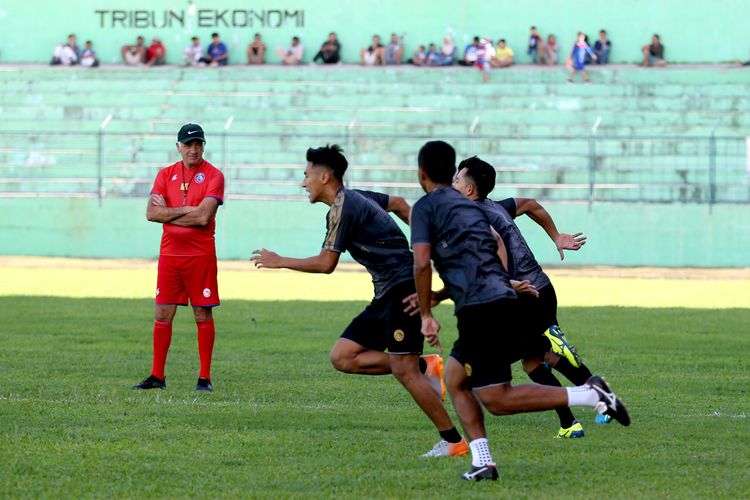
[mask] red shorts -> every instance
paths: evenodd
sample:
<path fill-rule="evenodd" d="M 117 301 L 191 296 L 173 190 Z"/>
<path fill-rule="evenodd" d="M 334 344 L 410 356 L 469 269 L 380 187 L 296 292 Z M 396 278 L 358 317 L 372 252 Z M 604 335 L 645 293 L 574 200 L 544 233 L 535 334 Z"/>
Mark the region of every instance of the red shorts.
<path fill-rule="evenodd" d="M 160 256 L 158 263 L 157 287 L 155 301 L 157 305 L 188 305 L 188 300 L 193 307 L 214 307 L 220 305 L 217 280 L 217 263 L 215 255 L 202 255 L 198 256 Z"/>

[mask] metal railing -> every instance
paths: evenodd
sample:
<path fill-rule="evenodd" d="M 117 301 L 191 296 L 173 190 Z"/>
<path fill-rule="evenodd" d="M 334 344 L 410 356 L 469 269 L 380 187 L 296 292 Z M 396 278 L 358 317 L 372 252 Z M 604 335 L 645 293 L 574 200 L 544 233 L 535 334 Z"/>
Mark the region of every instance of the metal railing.
<path fill-rule="evenodd" d="M 467 134 L 439 138 L 454 144 L 459 158 L 476 154 L 494 165 L 498 171 L 496 191 L 508 196 L 532 197 L 537 199 L 588 203 L 609 202 L 750 203 L 750 164 L 745 137 L 640 137 L 597 134 L 596 123 L 590 135 L 497 137 L 477 134 L 475 124 Z M 174 134 L 106 132 L 107 119 L 98 132 L 61 131 L 57 132 L 3 132 L 0 138 L 0 197 L 73 197 L 98 199 L 147 196 L 157 170 L 180 159 L 174 148 Z M 300 183 L 307 147 L 330 143 L 342 144 L 350 164 L 347 180 L 349 187 L 378 190 L 415 199 L 422 194 L 416 179 L 416 155 L 421 144 L 435 137 L 424 135 L 361 133 L 350 127 L 305 134 L 248 134 L 230 133 L 231 117 L 219 137 L 210 137 L 205 156 L 225 173 L 227 198 L 271 200 L 305 199 Z"/>

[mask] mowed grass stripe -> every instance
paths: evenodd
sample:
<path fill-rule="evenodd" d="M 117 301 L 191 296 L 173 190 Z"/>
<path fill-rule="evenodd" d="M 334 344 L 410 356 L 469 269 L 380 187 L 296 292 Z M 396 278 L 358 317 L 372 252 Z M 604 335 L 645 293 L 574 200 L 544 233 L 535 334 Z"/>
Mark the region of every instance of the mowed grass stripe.
<path fill-rule="evenodd" d="M 569 270 L 559 276 L 553 270 L 549 272 L 553 280 L 561 306 L 615 306 L 653 308 L 671 307 L 716 309 L 748 307 L 750 292 L 750 280 L 744 279 L 691 280 L 686 279 L 588 277 L 569 276 Z M 121 269 L 92 269 L 3 267 L 0 283 L 0 296 L 24 295 L 84 298 L 151 298 L 154 294 L 156 279 L 155 262 L 151 268 Z M 264 301 L 314 300 L 319 301 L 358 300 L 370 301 L 372 294 L 370 275 L 363 271 L 336 272 L 330 275 L 314 275 L 281 270 L 250 271 L 252 264 L 247 262 L 248 271 L 224 270 L 219 271 L 220 296 L 224 299 Z M 440 283 L 436 277 L 435 286 Z"/>

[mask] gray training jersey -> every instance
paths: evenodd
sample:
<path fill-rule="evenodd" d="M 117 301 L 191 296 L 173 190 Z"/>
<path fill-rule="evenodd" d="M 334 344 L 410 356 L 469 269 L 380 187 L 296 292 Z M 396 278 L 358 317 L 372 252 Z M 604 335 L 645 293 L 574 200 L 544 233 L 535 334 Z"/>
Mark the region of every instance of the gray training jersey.
<path fill-rule="evenodd" d="M 520 281 L 527 280 L 538 290 L 550 284 L 550 280 L 537 261 L 520 231 L 513 220 L 516 216 L 516 205 L 514 197 L 499 201 L 485 200 L 476 202 L 486 213 L 492 226 L 500 235 L 505 243 L 509 259 L 509 271 L 512 278 Z"/>
<path fill-rule="evenodd" d="M 408 280 L 413 280 L 413 257 L 406 237 L 387 211 L 389 196 L 379 193 L 341 188 L 337 193 L 336 197 L 327 215 L 327 232 L 322 248 L 340 253 L 348 251 L 355 260 L 366 268 L 371 275 L 374 287 L 375 298 L 380 298 L 393 286 Z"/>
<path fill-rule="evenodd" d="M 515 298 L 516 294 L 509 283 L 509 276 L 505 271 L 497 254 L 497 244 L 490 230 L 490 222 L 484 211 L 476 204 L 451 187 L 445 186 L 432 191 L 417 201 L 412 210 L 411 221 L 412 245 L 423 243 L 431 245 L 432 259 L 438 272 L 455 304 L 455 312 L 466 306 L 488 303 L 504 298 Z"/>

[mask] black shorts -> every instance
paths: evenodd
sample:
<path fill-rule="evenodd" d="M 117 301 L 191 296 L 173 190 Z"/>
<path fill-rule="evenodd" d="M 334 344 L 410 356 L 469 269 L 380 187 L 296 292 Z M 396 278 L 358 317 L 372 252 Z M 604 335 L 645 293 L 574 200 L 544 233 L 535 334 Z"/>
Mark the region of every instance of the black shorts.
<path fill-rule="evenodd" d="M 522 319 L 522 309 L 517 299 L 501 299 L 490 303 L 463 307 L 456 315 L 459 336 L 452 349 L 451 356 L 464 366 L 471 388 L 479 388 L 507 383 L 512 380 L 511 364 L 523 358 L 530 349 L 530 336 L 525 333 L 526 329 L 520 323 Z"/>
<path fill-rule="evenodd" d="M 524 334 L 529 338 L 525 344 L 526 348 L 523 353 L 525 358 L 543 357 L 544 353 L 551 349 L 551 345 L 544 332 L 552 326 L 557 324 L 557 300 L 554 288 L 551 283 L 537 291 L 540 295 L 536 298 L 525 294 L 519 295 L 519 304 L 521 308 L 520 325 Z"/>
<path fill-rule="evenodd" d="M 423 352 L 424 337 L 421 332 L 421 320 L 419 315 L 410 316 L 404 312 L 405 305 L 402 300 L 415 292 L 414 282 L 410 280 L 393 286 L 382 298 L 375 299 L 366 307 L 364 311 L 354 318 L 342 334 L 341 337 L 355 342 L 370 350 L 383 352 L 387 350 L 390 354 L 419 354 Z"/>

